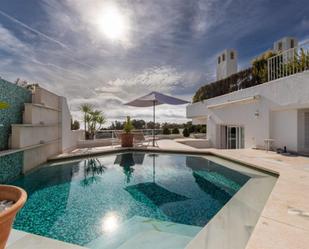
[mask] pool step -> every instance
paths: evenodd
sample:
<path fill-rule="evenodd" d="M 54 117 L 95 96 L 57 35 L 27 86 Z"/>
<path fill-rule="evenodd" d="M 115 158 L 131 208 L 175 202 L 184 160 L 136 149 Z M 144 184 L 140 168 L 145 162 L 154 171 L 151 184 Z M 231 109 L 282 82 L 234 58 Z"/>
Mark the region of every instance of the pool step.
<path fill-rule="evenodd" d="M 201 171 L 194 171 L 193 175 L 196 176 L 198 176 L 213 184 L 220 189 L 224 191 L 228 194 L 230 195 L 234 195 L 241 187 L 241 185 L 233 181 L 234 180 L 229 179 L 222 175 L 215 172 Z"/>
<path fill-rule="evenodd" d="M 135 216 L 121 225 L 118 231 L 110 234 L 105 234 L 99 237 L 85 246 L 92 249 L 113 249 L 117 248 L 121 249 L 130 248 L 153 248 L 148 246 L 155 246 L 154 248 L 168 248 L 183 249 L 188 242 L 201 230 L 201 227 L 187 225 L 163 221 L 145 217 Z M 156 246 L 159 242 L 164 243 L 159 247 Z M 143 247 L 137 247 L 137 245 L 144 243 Z"/>
<path fill-rule="evenodd" d="M 192 237 L 163 232 L 154 231 L 154 230 L 144 232 L 140 233 L 128 240 L 116 249 L 158 249 L 156 248 L 165 249 L 184 249 L 188 243 L 192 240 Z"/>

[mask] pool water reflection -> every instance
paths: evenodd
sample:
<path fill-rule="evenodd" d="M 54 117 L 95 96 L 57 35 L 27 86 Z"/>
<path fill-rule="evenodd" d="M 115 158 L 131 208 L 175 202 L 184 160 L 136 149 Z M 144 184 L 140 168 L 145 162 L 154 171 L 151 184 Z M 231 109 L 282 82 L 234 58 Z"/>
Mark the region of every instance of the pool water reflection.
<path fill-rule="evenodd" d="M 73 162 L 65 162 L 48 165 L 16 180 L 12 184 L 23 187 L 28 192 L 29 198 L 25 206 L 18 215 L 13 228 L 80 245 L 88 245 L 92 248 L 117 248 L 114 240 L 110 239 L 110 234 L 118 233 L 117 242 L 121 241 L 120 232 L 124 240 L 131 234 L 132 236 L 152 229 L 147 236 L 159 231 L 174 235 L 185 244 L 217 213 L 250 178 L 250 176 L 228 168 L 202 157 L 178 154 L 159 154 L 136 152 L 130 152 L 85 159 Z M 108 240 L 114 241 L 107 244 Z"/>

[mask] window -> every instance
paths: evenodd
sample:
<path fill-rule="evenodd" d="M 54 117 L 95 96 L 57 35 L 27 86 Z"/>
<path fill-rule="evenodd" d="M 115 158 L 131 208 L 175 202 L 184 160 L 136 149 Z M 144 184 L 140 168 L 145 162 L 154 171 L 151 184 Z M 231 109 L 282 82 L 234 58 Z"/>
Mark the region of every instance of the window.
<path fill-rule="evenodd" d="M 222 61 L 225 61 L 225 54 L 222 54 Z"/>
<path fill-rule="evenodd" d="M 279 42 L 278 45 L 278 49 L 279 51 L 282 50 L 282 42 Z"/>
<path fill-rule="evenodd" d="M 292 39 L 290 42 L 290 47 L 293 48 L 294 48 L 295 44 L 294 40 Z"/>
<path fill-rule="evenodd" d="M 231 52 L 230 55 L 230 59 L 233 60 L 234 58 L 234 52 Z"/>
<path fill-rule="evenodd" d="M 219 55 L 218 59 L 218 63 L 219 65 L 221 61 L 221 57 Z"/>

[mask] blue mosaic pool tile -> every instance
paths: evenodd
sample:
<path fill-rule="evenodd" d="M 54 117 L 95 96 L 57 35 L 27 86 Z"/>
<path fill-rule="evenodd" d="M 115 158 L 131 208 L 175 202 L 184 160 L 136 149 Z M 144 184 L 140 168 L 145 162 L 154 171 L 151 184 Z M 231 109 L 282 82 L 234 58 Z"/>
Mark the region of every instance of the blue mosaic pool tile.
<path fill-rule="evenodd" d="M 23 165 L 23 152 L 16 152 L 18 153 L 7 154 L 9 155 L 0 156 L 0 184 L 3 183 L 1 184 L 7 183 L 17 177 L 17 176 L 21 174 Z"/>

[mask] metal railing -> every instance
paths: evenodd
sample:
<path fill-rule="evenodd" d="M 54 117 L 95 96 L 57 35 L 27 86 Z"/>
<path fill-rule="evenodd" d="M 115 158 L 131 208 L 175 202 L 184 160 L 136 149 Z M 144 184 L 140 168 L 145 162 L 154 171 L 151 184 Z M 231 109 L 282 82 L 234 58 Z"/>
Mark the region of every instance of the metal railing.
<path fill-rule="evenodd" d="M 118 130 L 99 130 L 101 131 L 97 131 L 95 135 L 95 139 L 108 139 L 112 138 L 112 139 L 116 137 L 114 132 Z M 152 129 L 142 129 L 137 131 L 142 131 L 145 136 L 151 136 L 153 131 Z M 163 130 L 161 129 L 155 129 L 155 134 L 157 135 L 161 135 L 163 132 Z"/>
<path fill-rule="evenodd" d="M 308 41 L 294 48 L 291 48 L 287 50 L 283 51 L 276 55 L 268 59 L 268 81 L 276 80 L 277 79 L 298 73 L 305 71 L 309 69 L 309 41 Z"/>

